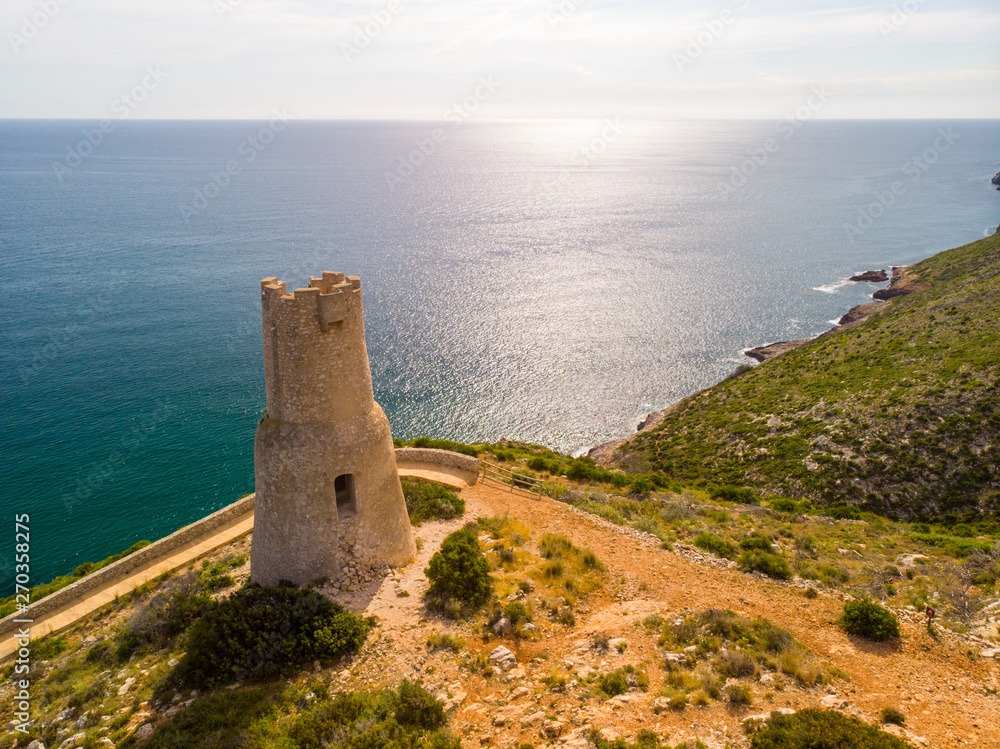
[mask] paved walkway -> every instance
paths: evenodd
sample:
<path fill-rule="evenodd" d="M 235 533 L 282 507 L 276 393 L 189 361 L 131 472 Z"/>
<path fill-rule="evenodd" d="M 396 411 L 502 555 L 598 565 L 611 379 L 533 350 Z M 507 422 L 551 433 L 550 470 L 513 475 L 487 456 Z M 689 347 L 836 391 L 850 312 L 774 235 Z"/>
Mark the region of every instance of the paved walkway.
<path fill-rule="evenodd" d="M 166 555 L 133 570 L 128 574 L 91 591 L 84 597 L 46 614 L 31 625 L 31 637 L 36 639 L 61 631 L 100 608 L 169 571 L 182 567 L 192 561 L 252 531 L 255 514 L 251 511 L 173 550 Z M 476 482 L 476 474 L 455 468 L 415 462 L 402 462 L 398 464 L 399 476 L 435 481 L 463 490 Z M 17 636 L 15 632 L 0 637 L 0 665 L 8 660 L 17 650 Z"/>

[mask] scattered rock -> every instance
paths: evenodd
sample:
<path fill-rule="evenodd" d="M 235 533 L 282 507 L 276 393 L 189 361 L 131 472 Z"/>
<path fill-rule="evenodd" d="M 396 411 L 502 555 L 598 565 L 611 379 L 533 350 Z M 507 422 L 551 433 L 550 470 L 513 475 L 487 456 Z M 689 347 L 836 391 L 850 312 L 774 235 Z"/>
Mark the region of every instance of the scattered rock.
<path fill-rule="evenodd" d="M 37 740 L 34 740 L 28 744 L 27 749 L 46 749 L 45 745 Z"/>
<path fill-rule="evenodd" d="M 81 743 L 86 737 L 86 733 L 78 733 L 66 739 L 59 745 L 59 749 L 68 749 Z"/>
<path fill-rule="evenodd" d="M 848 706 L 848 702 L 843 698 L 833 694 L 822 697 L 820 702 L 823 707 L 829 709 L 843 709 Z"/>
<path fill-rule="evenodd" d="M 530 694 L 530 690 L 527 688 L 522 686 L 513 690 L 510 695 L 510 699 L 511 701 L 519 699 L 519 698 Z"/>
<path fill-rule="evenodd" d="M 153 726 L 148 723 L 142 725 L 137 728 L 133 735 L 139 740 L 144 740 L 152 735 L 153 731 Z"/>
<path fill-rule="evenodd" d="M 135 677 L 131 677 L 126 678 L 123 684 L 120 685 L 117 691 L 117 695 L 120 697 L 125 695 L 136 681 Z"/>
<path fill-rule="evenodd" d="M 512 626 L 510 620 L 506 617 L 501 617 L 493 626 L 493 632 L 499 636 L 511 630 Z"/>
<path fill-rule="evenodd" d="M 768 721 L 772 713 L 777 713 L 783 715 L 790 715 L 795 713 L 794 709 L 783 707 L 779 707 L 768 713 L 762 713 L 748 716 L 742 719 L 741 723 L 745 724 L 752 721 Z"/>
<path fill-rule="evenodd" d="M 489 661 L 493 664 L 507 671 L 517 666 L 516 656 L 506 647 L 501 645 L 494 649 L 489 656 Z"/>
<path fill-rule="evenodd" d="M 539 711 L 523 718 L 521 723 L 522 727 L 528 727 L 541 724 L 546 718 L 545 712 Z"/>
<path fill-rule="evenodd" d="M 838 320 L 838 325 L 842 327 L 862 322 L 882 308 L 881 302 L 871 302 L 859 305 L 852 308 Z"/>
<path fill-rule="evenodd" d="M 542 737 L 549 739 L 554 739 L 561 735 L 565 724 L 559 721 L 550 721 L 545 724 L 542 729 Z"/>
<path fill-rule="evenodd" d="M 801 347 L 811 342 L 812 338 L 803 340 L 784 341 L 750 349 L 744 352 L 745 355 L 762 363 L 768 360 L 787 352 Z"/>

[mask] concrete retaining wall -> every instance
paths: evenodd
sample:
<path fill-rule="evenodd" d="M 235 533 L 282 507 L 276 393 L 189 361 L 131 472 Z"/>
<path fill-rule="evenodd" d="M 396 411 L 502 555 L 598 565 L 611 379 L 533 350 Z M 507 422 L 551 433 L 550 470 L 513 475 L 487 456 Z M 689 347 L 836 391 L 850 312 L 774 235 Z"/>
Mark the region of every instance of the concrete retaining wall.
<path fill-rule="evenodd" d="M 396 463 L 413 462 L 424 463 L 458 469 L 477 476 L 480 468 L 480 462 L 478 458 L 450 451 L 438 449 L 407 447 L 395 448 Z"/>
<path fill-rule="evenodd" d="M 256 496 L 250 495 L 153 543 L 29 605 L 26 611 L 14 613 L 0 620 L 0 636 L 25 625 L 15 624 L 14 619 L 38 619 L 84 596 L 91 591 L 113 580 L 127 575 L 137 568 L 163 556 L 206 533 L 254 510 Z"/>

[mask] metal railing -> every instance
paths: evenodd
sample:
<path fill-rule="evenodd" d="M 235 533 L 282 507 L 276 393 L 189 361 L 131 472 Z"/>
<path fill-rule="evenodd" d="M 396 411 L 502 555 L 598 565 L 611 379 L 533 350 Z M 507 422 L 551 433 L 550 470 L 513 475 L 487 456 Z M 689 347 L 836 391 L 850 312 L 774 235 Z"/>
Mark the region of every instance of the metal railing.
<path fill-rule="evenodd" d="M 540 498 L 543 494 L 543 487 L 544 483 L 541 479 L 516 472 L 499 465 L 480 459 L 480 474 L 483 479 L 491 479 L 510 487 L 511 492 L 519 490 Z"/>

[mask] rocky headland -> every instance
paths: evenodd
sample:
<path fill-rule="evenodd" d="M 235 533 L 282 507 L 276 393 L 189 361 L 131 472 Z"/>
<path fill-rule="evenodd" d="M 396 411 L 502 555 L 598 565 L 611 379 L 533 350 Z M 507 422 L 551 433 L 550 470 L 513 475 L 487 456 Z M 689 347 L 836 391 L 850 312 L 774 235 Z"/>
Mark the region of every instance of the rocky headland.
<path fill-rule="evenodd" d="M 881 283 L 887 281 L 889 277 L 887 273 L 884 269 L 879 270 L 870 270 L 850 277 L 849 280 L 853 282 L 866 282 Z"/>

